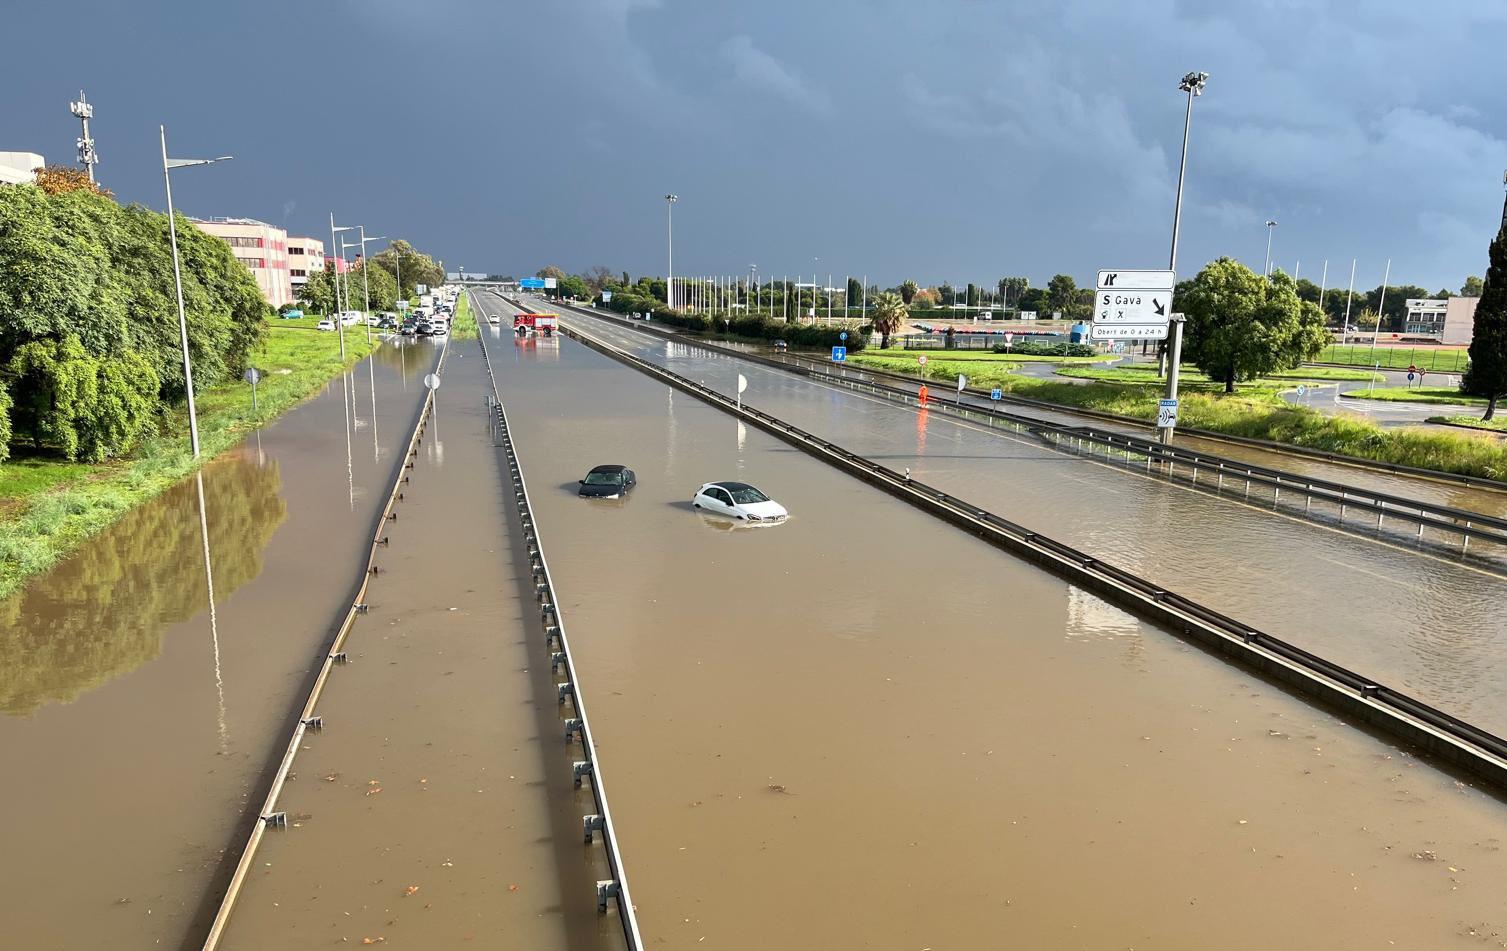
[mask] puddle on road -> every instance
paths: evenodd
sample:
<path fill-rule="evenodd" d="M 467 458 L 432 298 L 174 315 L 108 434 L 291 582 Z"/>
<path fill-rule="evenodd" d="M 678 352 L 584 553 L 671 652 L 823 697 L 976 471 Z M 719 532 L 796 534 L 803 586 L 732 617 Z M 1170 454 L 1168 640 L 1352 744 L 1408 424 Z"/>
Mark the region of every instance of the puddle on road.
<path fill-rule="evenodd" d="M 1502 803 L 1317 709 L 774 440 L 567 340 L 546 363 L 502 338 L 502 389 L 568 619 L 613 795 L 613 807 L 647 942 L 655 948 L 896 947 L 1271 948 L 1474 947 L 1507 933 Z M 733 532 L 687 509 L 692 490 L 709 479 L 751 481 L 793 512 L 786 525 Z M 573 497 L 574 479 L 602 462 L 633 466 L 640 484 L 624 503 L 596 504 Z"/>

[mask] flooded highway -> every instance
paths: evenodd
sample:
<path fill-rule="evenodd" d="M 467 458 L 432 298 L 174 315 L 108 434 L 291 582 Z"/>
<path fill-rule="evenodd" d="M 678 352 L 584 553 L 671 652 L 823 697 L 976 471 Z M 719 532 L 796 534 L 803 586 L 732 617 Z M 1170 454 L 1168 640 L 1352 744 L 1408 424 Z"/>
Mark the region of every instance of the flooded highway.
<path fill-rule="evenodd" d="M 590 793 L 573 789 L 549 664 L 517 530 L 508 510 L 512 494 L 494 448 L 485 394 L 490 386 L 477 342 L 452 343 L 435 407 L 376 578 L 367 595 L 370 612 L 359 619 L 344 647 L 351 660 L 333 676 L 317 707 L 325 729 L 307 738 L 278 807 L 289 815 L 289 827 L 265 838 L 220 948 L 316 948 L 365 942 L 412 948 L 485 947 L 612 949 L 622 945 L 592 899 L 595 880 L 609 876 L 605 863 L 591 863 L 580 849 L 581 821 Z"/>
<path fill-rule="evenodd" d="M 7 781 L 0 785 L 0 904 L 4 946 L 17 948 L 178 947 L 202 940 L 213 883 L 228 873 L 225 851 L 243 836 L 245 816 L 319 647 L 354 588 L 372 525 L 411 427 L 437 347 L 388 345 L 201 472 L 132 512 L 0 607 L 0 755 Z"/>
<path fill-rule="evenodd" d="M 1498 687 L 1507 680 L 1507 579 L 1458 560 L 1292 518 L 1056 451 L 1028 435 L 1017 436 L 793 377 L 785 373 L 585 317 L 567 317 L 567 323 L 729 395 L 740 372 L 750 381 L 743 401 L 895 469 L 911 467 L 914 477 L 1042 532 L 1502 735 L 1507 732 L 1507 698 Z"/>
<path fill-rule="evenodd" d="M 1507 879 L 1502 802 L 1086 593 L 833 470 L 772 437 L 568 339 L 520 344 L 493 330 L 499 379 L 522 460 L 539 492 L 534 504 L 592 695 L 593 724 L 613 781 L 613 807 L 648 944 L 665 948 L 875 947 L 1332 948 L 1489 946 L 1507 934 L 1499 884 Z M 785 525 L 743 528 L 694 511 L 688 502 L 697 485 L 720 478 L 750 481 L 793 512 Z M 1026 451 L 961 443 L 935 421 L 912 415 L 905 433 L 941 465 Z M 848 394 L 794 385 L 786 402 L 847 431 L 868 426 Z M 640 481 L 627 500 L 603 503 L 575 498 L 574 483 L 591 465 L 629 464 Z M 1062 458 L 1016 478 L 1070 478 L 1079 461 Z M 776 382 L 744 368 L 763 406 Z"/>

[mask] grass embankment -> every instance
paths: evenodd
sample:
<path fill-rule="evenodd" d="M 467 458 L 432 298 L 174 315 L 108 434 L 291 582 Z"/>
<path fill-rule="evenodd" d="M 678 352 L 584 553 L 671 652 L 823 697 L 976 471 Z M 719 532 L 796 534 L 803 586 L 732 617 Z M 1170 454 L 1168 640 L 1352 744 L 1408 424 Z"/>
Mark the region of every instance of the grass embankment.
<path fill-rule="evenodd" d="M 1507 433 L 1507 417 L 1498 417 L 1488 421 L 1484 421 L 1478 416 L 1437 416 L 1428 418 L 1429 423 L 1445 424 L 1490 432 Z"/>
<path fill-rule="evenodd" d="M 1378 364 L 1383 368 L 1400 369 L 1416 366 L 1427 371 L 1463 373 L 1468 362 L 1468 351 L 1463 348 L 1446 349 L 1442 348 L 1372 347 L 1365 345 L 1330 345 L 1324 349 L 1314 362 L 1369 367 Z"/>
<path fill-rule="evenodd" d="M 1179 417 L 1181 426 L 1294 445 L 1377 461 L 1507 481 L 1507 444 L 1489 436 L 1414 428 L 1385 429 L 1361 418 L 1330 415 L 1282 402 L 1275 386 L 1262 390 L 1226 395 L 1220 392 L 1183 391 L 1180 395 Z M 960 372 L 966 375 L 974 388 L 999 387 L 1019 397 L 1150 420 L 1156 417 L 1158 390 L 1153 386 L 1095 381 L 1082 383 L 1030 378 L 1008 372 L 1005 365 L 934 359 L 925 366 L 925 375 L 951 388 Z M 895 369 L 898 362 L 887 356 L 860 354 L 849 358 L 855 364 Z M 915 373 L 914 361 L 906 361 L 902 368 Z"/>
<path fill-rule="evenodd" d="M 464 292 L 458 295 L 451 323 L 450 334 L 453 339 L 466 340 L 479 338 L 479 329 L 471 305 L 469 295 Z"/>
<path fill-rule="evenodd" d="M 1456 389 L 1447 387 L 1379 387 L 1369 390 L 1356 391 L 1344 394 L 1348 398 L 1367 399 L 1391 402 L 1405 402 L 1429 404 L 1477 405 L 1485 406 L 1488 401 L 1482 398 L 1464 395 Z"/>
<path fill-rule="evenodd" d="M 20 457 L 0 465 L 0 598 L 17 590 L 28 576 L 41 572 L 134 507 L 163 491 L 196 468 L 189 446 L 186 408 L 174 412 L 153 435 L 127 457 L 91 466 L 45 455 L 26 455 L 23 445 L 12 445 Z M 240 381 L 199 392 L 196 400 L 203 461 L 237 445 L 247 432 L 276 418 L 373 350 L 364 332 L 346 333 L 346 359 L 342 364 L 338 334 L 297 328 L 298 322 L 273 319 L 253 363 L 264 372 L 258 386 L 258 412 L 251 410 L 251 386 Z"/>

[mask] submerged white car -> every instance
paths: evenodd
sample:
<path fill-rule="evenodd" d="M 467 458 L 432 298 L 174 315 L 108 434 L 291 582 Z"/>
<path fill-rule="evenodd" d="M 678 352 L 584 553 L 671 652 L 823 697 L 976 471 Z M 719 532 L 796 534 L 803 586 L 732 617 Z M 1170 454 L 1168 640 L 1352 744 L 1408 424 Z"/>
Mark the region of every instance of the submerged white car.
<path fill-rule="evenodd" d="M 718 482 L 703 484 L 693 497 L 692 502 L 694 508 L 713 514 L 723 515 L 738 520 L 753 523 L 772 523 L 784 521 L 788 516 L 787 510 L 751 485 L 739 482 Z"/>

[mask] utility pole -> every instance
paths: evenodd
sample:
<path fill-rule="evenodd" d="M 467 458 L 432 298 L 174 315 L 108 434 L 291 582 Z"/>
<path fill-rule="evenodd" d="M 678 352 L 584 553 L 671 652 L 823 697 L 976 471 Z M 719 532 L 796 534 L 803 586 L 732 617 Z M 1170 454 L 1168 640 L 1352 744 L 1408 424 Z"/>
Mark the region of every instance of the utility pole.
<path fill-rule="evenodd" d="M 81 136 L 77 139 L 78 159 L 85 166 L 91 184 L 96 182 L 94 167 L 99 160 L 94 148 L 94 141 L 90 135 L 89 122 L 93 115 L 93 105 L 88 102 L 82 89 L 78 100 L 70 104 L 70 110 L 73 115 L 81 120 L 82 129 Z"/>
<path fill-rule="evenodd" d="M 1270 271 L 1272 238 L 1277 222 L 1269 219 L 1265 222 L 1268 232 L 1268 238 L 1266 254 L 1266 259 L 1263 273 L 1263 277 L 1269 277 Z"/>
<path fill-rule="evenodd" d="M 1176 272 L 1181 209 L 1187 160 L 1192 105 L 1195 97 L 1202 95 L 1209 75 L 1203 72 L 1189 72 L 1180 80 L 1179 89 L 1187 93 L 1187 101 L 1184 132 L 1176 196 L 1169 265 L 1169 270 Z M 1170 320 L 1167 376 L 1165 399 L 1177 400 L 1179 366 L 1182 346 L 1183 320 Z M 1170 445 L 1174 434 L 1174 427 L 1158 428 L 1159 441 Z"/>

